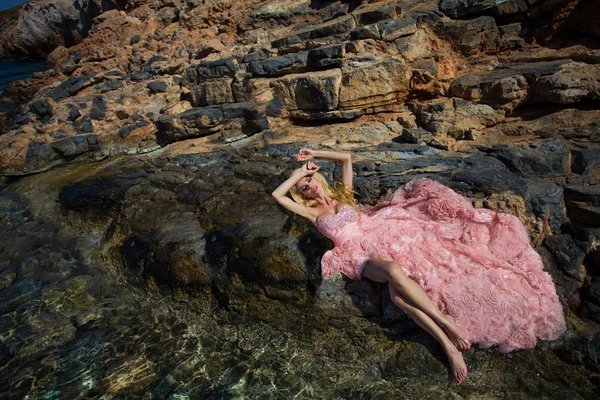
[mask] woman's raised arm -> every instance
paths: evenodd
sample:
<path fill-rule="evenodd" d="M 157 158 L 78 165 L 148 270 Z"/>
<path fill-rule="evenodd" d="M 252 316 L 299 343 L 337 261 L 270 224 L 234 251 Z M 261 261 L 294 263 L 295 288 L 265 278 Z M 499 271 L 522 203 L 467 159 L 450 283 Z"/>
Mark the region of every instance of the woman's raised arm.
<path fill-rule="evenodd" d="M 342 182 L 347 186 L 351 188 L 353 185 L 353 174 L 351 153 L 305 149 L 301 149 L 296 156 L 296 161 L 307 161 L 313 158 L 327 159 L 333 161 L 342 163 Z"/>
<path fill-rule="evenodd" d="M 312 175 L 319 170 L 320 167 L 312 163 L 306 163 L 302 168 L 302 169 L 293 174 L 276 189 L 272 192 L 272 196 L 276 199 L 276 201 L 287 209 L 297 214 L 307 218 L 315 224 L 317 216 L 312 209 L 297 203 L 285 195 L 303 178 Z"/>

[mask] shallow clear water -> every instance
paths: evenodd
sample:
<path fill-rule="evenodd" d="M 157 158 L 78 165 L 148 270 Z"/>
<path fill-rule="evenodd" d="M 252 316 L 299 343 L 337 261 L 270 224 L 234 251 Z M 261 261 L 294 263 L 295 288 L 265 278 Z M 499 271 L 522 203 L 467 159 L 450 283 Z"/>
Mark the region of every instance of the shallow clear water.
<path fill-rule="evenodd" d="M 41 72 L 47 69 L 44 61 L 25 62 L 7 61 L 2 61 L 0 64 L 0 95 L 10 82 L 27 78 L 31 76 L 36 72 Z M 6 111 L 10 105 L 2 103 L 0 103 L 0 112 Z"/>

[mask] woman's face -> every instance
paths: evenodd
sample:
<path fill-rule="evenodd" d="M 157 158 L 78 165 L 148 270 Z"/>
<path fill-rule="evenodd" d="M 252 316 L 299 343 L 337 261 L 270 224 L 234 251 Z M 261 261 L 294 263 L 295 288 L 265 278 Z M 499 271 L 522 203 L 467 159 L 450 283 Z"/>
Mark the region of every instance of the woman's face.
<path fill-rule="evenodd" d="M 297 190 L 306 198 L 309 199 L 317 198 L 323 191 L 321 182 L 317 179 L 312 176 L 306 176 L 299 181 L 296 185 Z"/>

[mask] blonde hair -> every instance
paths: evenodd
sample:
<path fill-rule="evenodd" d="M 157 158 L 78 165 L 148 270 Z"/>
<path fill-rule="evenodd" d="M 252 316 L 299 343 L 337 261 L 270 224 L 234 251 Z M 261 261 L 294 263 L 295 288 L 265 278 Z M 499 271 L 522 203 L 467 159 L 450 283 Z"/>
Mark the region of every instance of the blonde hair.
<path fill-rule="evenodd" d="M 333 186 L 330 186 L 325 177 L 317 171 L 311 176 L 318 180 L 321 184 L 325 194 L 342 203 L 347 204 L 359 211 L 354 195 L 354 191 L 352 187 L 346 185 L 342 182 L 335 182 Z M 316 200 L 306 198 L 297 188 L 295 184 L 290 190 L 290 194 L 294 201 L 306 207 L 314 207 L 318 204 Z M 297 173 L 302 170 L 301 168 L 294 171 L 292 175 Z"/>

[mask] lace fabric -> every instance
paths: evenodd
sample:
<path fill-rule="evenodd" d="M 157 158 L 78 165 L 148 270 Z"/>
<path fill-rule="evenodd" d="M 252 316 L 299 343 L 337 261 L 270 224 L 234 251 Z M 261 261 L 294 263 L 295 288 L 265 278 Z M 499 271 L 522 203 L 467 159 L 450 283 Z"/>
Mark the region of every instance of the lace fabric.
<path fill-rule="evenodd" d="M 336 245 L 322 257 L 322 277 L 326 278 L 338 272 L 359 280 L 364 264 L 370 259 L 379 258 L 397 262 L 406 274 L 418 283 L 443 313 L 450 314 L 472 342 L 484 347 L 499 345 L 502 352 L 533 347 L 538 339 L 551 340 L 561 335 L 565 329 L 563 311 L 550 276 L 544 271 L 541 257 L 530 245 L 527 231 L 519 219 L 511 215 L 496 213 L 490 210 L 473 208 L 471 202 L 449 188 L 430 180 L 414 180 L 396 191 L 390 199 L 375 206 L 362 206 L 360 215 L 350 206 L 343 207 L 338 214 L 322 217 L 316 227 Z"/>

